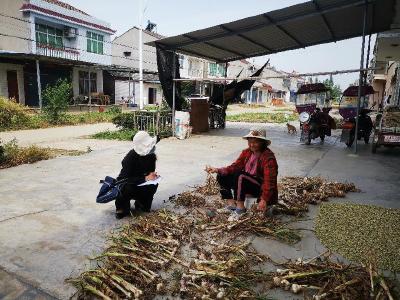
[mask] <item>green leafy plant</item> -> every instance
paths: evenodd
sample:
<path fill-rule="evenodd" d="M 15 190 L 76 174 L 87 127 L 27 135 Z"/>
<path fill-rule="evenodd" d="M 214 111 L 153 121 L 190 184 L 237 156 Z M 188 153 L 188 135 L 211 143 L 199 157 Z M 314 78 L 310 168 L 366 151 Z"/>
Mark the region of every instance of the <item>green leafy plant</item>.
<path fill-rule="evenodd" d="M 105 131 L 97 133 L 91 136 L 91 138 L 98 139 L 115 140 L 126 141 L 130 141 L 137 131 L 136 130 L 128 129 L 120 129 L 122 130 L 114 131 Z"/>
<path fill-rule="evenodd" d="M 244 113 L 240 114 L 227 116 L 227 121 L 236 122 L 262 123 L 284 123 L 297 120 L 298 118 L 297 114 L 274 113 Z"/>
<path fill-rule="evenodd" d="M 330 95 L 333 100 L 337 102 L 339 100 L 342 93 L 342 91 L 339 85 L 335 84 L 334 83 L 333 79 L 325 79 L 323 83 L 331 90 Z"/>
<path fill-rule="evenodd" d="M 107 113 L 112 114 L 118 114 L 122 113 L 122 108 L 119 106 L 113 106 L 107 110 Z"/>
<path fill-rule="evenodd" d="M 58 80 L 56 84 L 52 86 L 48 86 L 45 90 L 43 94 L 44 106 L 44 112 L 50 123 L 55 124 L 60 124 L 65 117 L 65 113 L 68 108 L 68 104 L 72 94 L 72 87 L 70 83 L 66 80 Z"/>
<path fill-rule="evenodd" d="M 132 113 L 121 113 L 113 118 L 112 122 L 119 128 L 126 129 L 131 129 L 135 128 L 135 115 Z"/>

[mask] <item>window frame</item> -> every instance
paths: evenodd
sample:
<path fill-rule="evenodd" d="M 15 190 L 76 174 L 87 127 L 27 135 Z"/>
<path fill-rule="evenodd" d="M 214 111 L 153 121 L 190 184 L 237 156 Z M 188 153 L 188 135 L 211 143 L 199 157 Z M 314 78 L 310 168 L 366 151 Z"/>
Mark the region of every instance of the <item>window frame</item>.
<path fill-rule="evenodd" d="M 62 30 L 52 26 L 39 23 L 35 23 L 35 31 L 36 43 L 40 45 L 44 45 L 49 46 L 56 49 L 63 49 L 64 47 L 64 34 Z"/>
<path fill-rule="evenodd" d="M 102 55 L 104 55 L 104 35 L 99 34 L 91 31 L 87 31 L 86 37 L 87 39 L 87 52 Z"/>
<path fill-rule="evenodd" d="M 79 95 L 88 95 L 89 93 L 89 72 L 80 70 L 78 73 L 79 91 Z M 97 91 L 97 73 L 95 72 L 90 72 L 90 75 L 91 89 L 90 93 L 96 93 Z"/>

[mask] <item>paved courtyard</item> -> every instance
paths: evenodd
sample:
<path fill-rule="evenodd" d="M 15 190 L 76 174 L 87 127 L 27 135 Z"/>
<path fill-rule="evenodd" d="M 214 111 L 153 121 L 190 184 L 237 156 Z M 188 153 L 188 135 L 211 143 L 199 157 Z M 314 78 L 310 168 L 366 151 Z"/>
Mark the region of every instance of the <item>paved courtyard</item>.
<path fill-rule="evenodd" d="M 120 161 L 131 148 L 131 142 L 89 140 L 81 137 L 113 126 L 109 124 L 96 125 L 47 129 L 26 132 L 0 133 L 0 138 L 4 140 L 15 137 L 24 145 L 32 143 L 52 147 L 85 150 L 89 145 L 93 151 L 78 157 L 62 157 L 29 165 L 24 165 L 0 171 L 0 185 L 2 193 L 0 200 L 0 283 L 0 298 L 17 299 L 24 293 L 33 296 L 24 299 L 34 299 L 69 298 L 75 290 L 64 282 L 66 278 L 76 275 L 84 268 L 88 257 L 92 256 L 103 247 L 107 233 L 122 223 L 114 218 L 113 203 L 102 205 L 94 203 L 99 186 L 98 181 L 106 175 L 116 176 L 120 169 Z M 361 145 L 357 156 L 338 140 L 338 131 L 322 145 L 316 142 L 309 146 L 300 144 L 297 136 L 287 135 L 285 125 L 266 124 L 267 132 L 272 141 L 271 147 L 278 159 L 280 177 L 293 175 L 306 176 L 322 176 L 335 180 L 354 182 L 363 192 L 349 194 L 346 198 L 333 201 L 347 201 L 400 208 L 400 171 L 400 149 L 379 149 L 378 154 L 372 156 L 369 145 Z M 228 123 L 226 130 L 217 130 L 182 141 L 173 138 L 162 140 L 157 146 L 158 170 L 163 179 L 156 196 L 153 208 L 158 209 L 164 206 L 168 197 L 203 182 L 206 174 L 202 171 L 205 165 L 222 166 L 231 162 L 247 144 L 240 137 L 245 134 L 252 125 L 243 123 Z M 304 231 L 302 241 L 293 247 L 272 240 L 255 240 L 255 245 L 275 259 L 306 257 L 312 257 L 325 250 L 311 231 Z M 313 220 L 300 223 L 301 228 L 313 228 Z M 312 207 L 308 216 L 313 219 L 319 207 Z"/>

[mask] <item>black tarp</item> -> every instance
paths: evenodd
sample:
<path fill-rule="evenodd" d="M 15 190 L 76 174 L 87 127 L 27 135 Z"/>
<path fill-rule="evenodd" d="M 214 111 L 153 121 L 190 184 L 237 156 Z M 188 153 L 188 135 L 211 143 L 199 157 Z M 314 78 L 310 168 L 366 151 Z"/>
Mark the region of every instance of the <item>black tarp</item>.
<path fill-rule="evenodd" d="M 223 85 L 215 85 L 214 87 L 213 94 L 210 99 L 210 102 L 217 105 L 222 105 L 226 106 L 231 103 L 238 99 L 242 95 L 244 91 L 251 89 L 256 80 L 245 79 L 247 80 L 238 81 L 234 80 L 224 88 L 224 96 L 222 93 Z M 258 71 L 254 73 L 251 77 L 256 77 L 260 76 L 269 61 L 266 62 Z"/>
<path fill-rule="evenodd" d="M 358 95 L 358 90 L 359 86 L 350 86 L 343 92 L 343 96 L 352 97 L 357 97 Z M 367 95 L 374 94 L 375 92 L 372 86 L 368 85 L 364 86 L 361 86 L 361 96 L 365 96 Z"/>
<path fill-rule="evenodd" d="M 301 85 L 296 94 L 302 94 L 317 93 L 321 93 L 331 90 L 325 84 L 321 83 L 315 83 L 311 84 L 307 84 Z"/>
<path fill-rule="evenodd" d="M 169 106 L 172 108 L 173 104 L 173 59 L 175 54 L 175 79 L 180 79 L 179 64 L 178 56 L 171 51 L 167 51 L 163 49 L 157 44 L 156 48 L 157 52 L 157 61 L 159 77 L 165 98 Z M 183 98 L 181 96 L 181 83 L 176 81 L 175 98 L 175 109 L 179 111 L 182 109 Z"/>

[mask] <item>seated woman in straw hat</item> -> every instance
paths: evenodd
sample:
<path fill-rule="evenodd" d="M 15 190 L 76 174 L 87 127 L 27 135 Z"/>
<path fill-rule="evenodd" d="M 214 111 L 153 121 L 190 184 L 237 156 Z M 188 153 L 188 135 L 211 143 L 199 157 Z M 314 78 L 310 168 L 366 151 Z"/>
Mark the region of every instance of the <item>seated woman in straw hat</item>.
<path fill-rule="evenodd" d="M 253 129 L 247 134 L 243 138 L 248 140 L 248 148 L 242 151 L 238 159 L 229 166 L 221 168 L 210 167 L 206 167 L 206 171 L 212 173 L 217 173 L 217 179 L 221 187 L 220 191 L 222 198 L 227 200 L 227 205 L 226 210 L 233 213 L 237 217 L 245 213 L 246 209 L 244 203 L 247 194 L 258 197 L 258 209 L 264 212 L 267 210 L 267 206 L 274 204 L 278 201 L 277 179 L 278 171 L 278 166 L 274 154 L 268 147 L 272 141 L 267 139 L 265 129 Z"/>
<path fill-rule="evenodd" d="M 150 211 L 154 195 L 158 187 L 158 184 L 140 185 L 148 181 L 155 180 L 158 176 L 155 171 L 156 167 L 156 161 L 155 146 L 157 142 L 157 137 L 151 137 L 146 131 L 138 131 L 133 138 L 133 148 L 125 157 L 122 161 L 122 168 L 118 177 L 117 180 L 127 179 L 127 183 L 123 185 L 120 195 L 117 198 L 115 202 L 116 208 L 116 218 L 120 219 L 126 216 L 130 215 L 130 200 L 135 199 L 135 210 L 140 211 L 148 212 Z"/>

